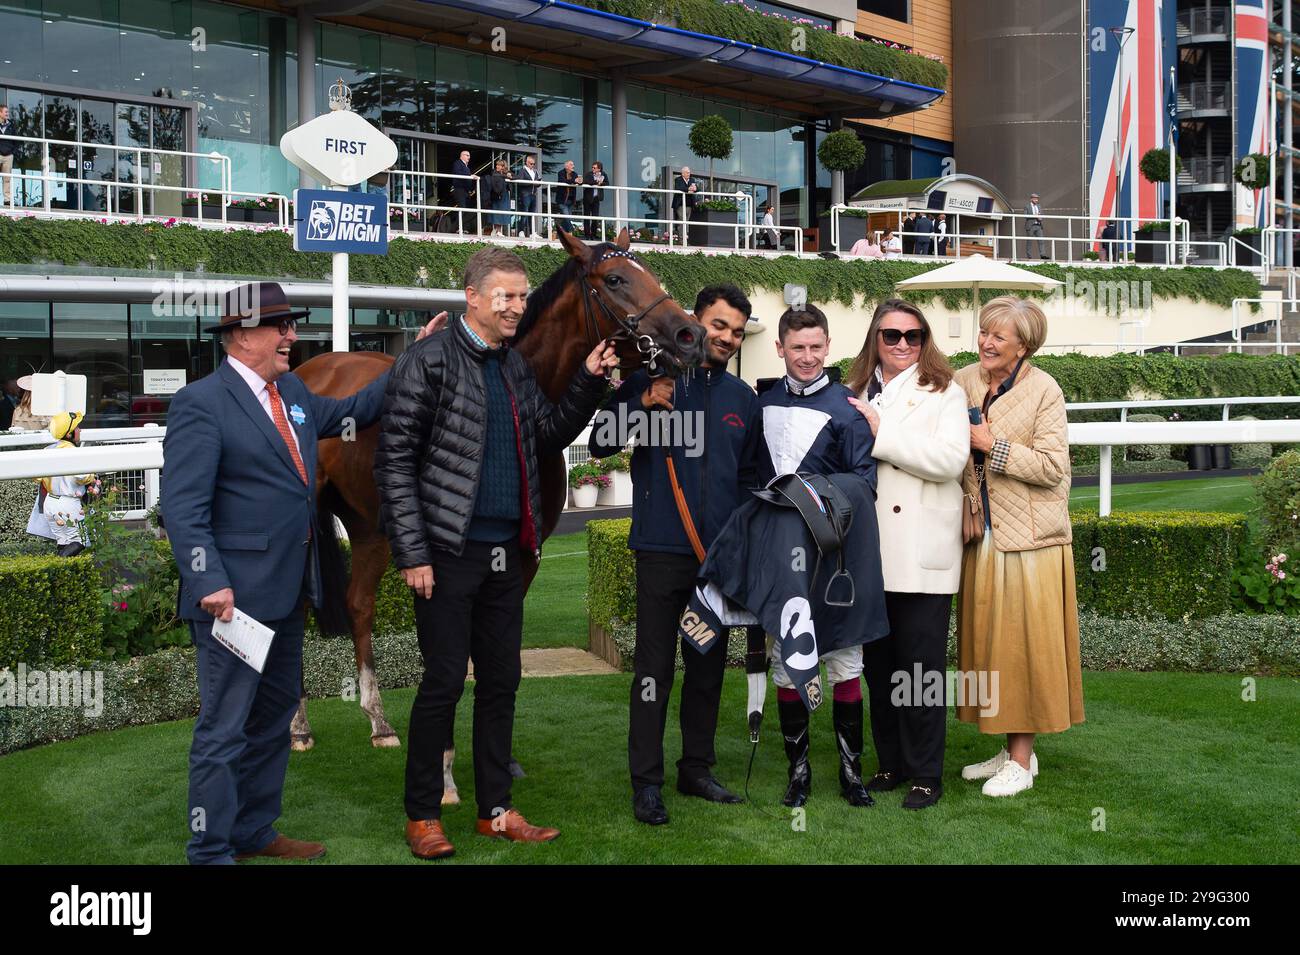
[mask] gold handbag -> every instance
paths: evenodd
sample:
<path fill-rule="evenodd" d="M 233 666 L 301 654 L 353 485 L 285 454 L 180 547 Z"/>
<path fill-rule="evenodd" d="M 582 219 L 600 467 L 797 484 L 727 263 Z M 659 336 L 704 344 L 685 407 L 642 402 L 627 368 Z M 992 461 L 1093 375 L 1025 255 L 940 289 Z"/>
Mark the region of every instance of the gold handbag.
<path fill-rule="evenodd" d="M 981 541 L 986 531 L 980 490 L 985 481 L 984 464 L 972 465 L 976 477 L 975 494 L 964 494 L 966 506 L 962 509 L 962 528 L 964 544 Z"/>

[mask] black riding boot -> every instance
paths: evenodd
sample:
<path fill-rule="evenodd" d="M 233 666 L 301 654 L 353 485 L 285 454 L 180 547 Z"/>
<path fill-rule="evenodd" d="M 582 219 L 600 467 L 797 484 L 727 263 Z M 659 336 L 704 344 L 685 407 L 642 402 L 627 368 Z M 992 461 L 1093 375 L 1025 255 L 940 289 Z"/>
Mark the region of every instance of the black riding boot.
<path fill-rule="evenodd" d="M 874 805 L 874 801 L 862 783 L 860 758 L 863 742 L 863 706 L 861 701 L 851 702 L 833 701 L 833 721 L 840 762 L 839 778 L 842 796 L 850 805 L 858 807 L 869 807 Z"/>
<path fill-rule="evenodd" d="M 789 765 L 789 784 L 782 801 L 786 807 L 801 807 L 808 801 L 811 785 L 811 770 L 809 760 L 809 734 L 810 714 L 802 700 L 790 701 L 779 701 L 778 706 L 779 718 Z"/>

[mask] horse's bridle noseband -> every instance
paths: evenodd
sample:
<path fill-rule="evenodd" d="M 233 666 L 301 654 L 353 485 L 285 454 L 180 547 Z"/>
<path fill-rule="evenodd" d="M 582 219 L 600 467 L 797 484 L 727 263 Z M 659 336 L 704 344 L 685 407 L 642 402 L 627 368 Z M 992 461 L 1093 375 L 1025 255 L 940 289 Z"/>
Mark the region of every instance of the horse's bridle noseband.
<path fill-rule="evenodd" d="M 584 310 L 588 328 L 589 346 L 593 349 L 601 339 L 613 342 L 629 340 L 634 342 L 651 377 L 658 377 L 668 373 L 668 369 L 659 358 L 663 350 L 650 335 L 639 332 L 639 322 L 671 296 L 667 292 L 636 313 L 621 318 L 590 282 L 590 270 L 607 259 L 621 257 L 636 262 L 636 257 L 632 253 L 618 249 L 606 252 L 594 260 L 582 276 Z M 615 331 L 608 335 L 602 335 L 599 322 L 592 308 L 593 300 L 600 309 L 608 323 L 615 327 Z M 639 365 L 627 366 L 620 364 L 618 369 L 625 372 L 633 370 Z"/>

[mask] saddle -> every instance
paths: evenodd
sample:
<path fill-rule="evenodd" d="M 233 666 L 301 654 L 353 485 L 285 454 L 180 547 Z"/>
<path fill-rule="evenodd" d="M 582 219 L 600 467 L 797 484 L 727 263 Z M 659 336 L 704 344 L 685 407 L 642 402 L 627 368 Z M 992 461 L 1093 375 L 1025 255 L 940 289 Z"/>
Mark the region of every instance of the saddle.
<path fill-rule="evenodd" d="M 853 511 L 848 497 L 834 482 L 833 478 L 820 475 L 804 475 L 788 473 L 774 477 L 763 489 L 751 492 L 758 498 L 772 504 L 796 509 L 810 532 L 818 551 L 817 560 L 809 586 L 809 593 L 815 587 L 822 560 L 835 559 L 836 570 L 827 583 L 824 595 L 824 602 L 829 606 L 850 607 L 855 603 L 856 591 L 852 576 L 846 569 L 843 549 L 844 541 L 852 523 Z M 831 596 L 837 587 L 842 590 L 847 587 L 847 596 L 838 598 Z"/>

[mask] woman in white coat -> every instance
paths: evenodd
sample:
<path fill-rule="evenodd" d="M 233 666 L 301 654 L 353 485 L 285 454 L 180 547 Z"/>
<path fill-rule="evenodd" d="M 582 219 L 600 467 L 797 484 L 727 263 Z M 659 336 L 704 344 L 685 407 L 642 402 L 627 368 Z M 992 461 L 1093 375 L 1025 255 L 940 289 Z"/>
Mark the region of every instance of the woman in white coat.
<path fill-rule="evenodd" d="M 970 452 L 970 429 L 964 389 L 953 384 L 953 370 L 935 342 L 922 311 L 910 302 L 891 298 L 876 308 L 862 349 L 849 374 L 847 384 L 860 398 L 850 399 L 874 431 L 878 481 L 877 508 L 890 635 L 864 647 L 865 676 L 869 693 L 872 734 L 880 769 L 866 786 L 873 792 L 891 791 L 909 779 L 913 785 L 902 803 L 905 809 L 924 809 L 940 799 L 947 710 L 945 694 L 947 637 L 953 596 L 959 587 L 963 544 L 961 514 L 963 496 L 959 480 Z"/>

